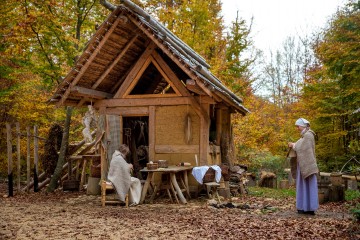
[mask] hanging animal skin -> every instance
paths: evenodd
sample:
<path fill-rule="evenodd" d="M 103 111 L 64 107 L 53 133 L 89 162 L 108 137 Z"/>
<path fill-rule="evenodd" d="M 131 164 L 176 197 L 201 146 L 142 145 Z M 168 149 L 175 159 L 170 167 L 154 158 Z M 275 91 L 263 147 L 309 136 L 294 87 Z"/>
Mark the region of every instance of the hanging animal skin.
<path fill-rule="evenodd" d="M 186 144 L 190 144 L 190 143 L 192 139 L 192 127 L 191 118 L 190 114 L 187 114 L 185 118 L 185 140 Z"/>
<path fill-rule="evenodd" d="M 88 110 L 85 114 L 85 115 L 82 120 L 83 120 L 83 122 L 84 128 L 82 132 L 85 140 L 88 143 L 92 142 L 92 138 L 90 130 L 90 127 L 96 125 L 96 121 L 97 121 L 94 109 L 93 108 L 91 105 L 88 105 Z"/>

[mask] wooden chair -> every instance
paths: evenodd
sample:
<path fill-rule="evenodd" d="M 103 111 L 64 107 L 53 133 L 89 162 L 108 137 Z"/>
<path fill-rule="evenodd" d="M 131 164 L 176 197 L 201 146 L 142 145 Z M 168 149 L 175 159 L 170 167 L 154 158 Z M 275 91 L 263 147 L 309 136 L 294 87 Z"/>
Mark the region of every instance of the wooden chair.
<path fill-rule="evenodd" d="M 104 180 L 101 180 L 101 202 L 103 207 L 104 207 L 106 203 L 120 203 L 121 201 L 117 199 L 113 198 L 111 199 L 107 198 L 107 193 L 111 191 L 112 192 L 116 192 L 115 189 L 115 187 L 110 183 Z M 125 199 L 125 206 L 127 207 L 129 206 L 129 202 L 128 197 L 129 194 L 126 194 Z"/>

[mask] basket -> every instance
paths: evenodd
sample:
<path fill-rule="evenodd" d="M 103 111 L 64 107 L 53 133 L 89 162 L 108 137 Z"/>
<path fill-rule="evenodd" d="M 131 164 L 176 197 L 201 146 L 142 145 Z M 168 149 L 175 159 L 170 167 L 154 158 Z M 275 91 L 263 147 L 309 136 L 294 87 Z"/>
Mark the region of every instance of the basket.
<path fill-rule="evenodd" d="M 96 178 L 100 178 L 101 176 L 101 169 L 100 165 L 99 167 L 92 165 L 90 171 L 90 176 Z"/>
<path fill-rule="evenodd" d="M 215 170 L 210 167 L 205 174 L 203 178 L 203 183 L 214 182 L 215 176 Z"/>
<path fill-rule="evenodd" d="M 158 168 L 167 168 L 168 167 L 168 163 L 167 160 L 159 160 L 154 162 L 158 164 Z"/>
<path fill-rule="evenodd" d="M 158 168 L 158 163 L 147 163 L 147 169 L 150 170 L 154 170 Z"/>

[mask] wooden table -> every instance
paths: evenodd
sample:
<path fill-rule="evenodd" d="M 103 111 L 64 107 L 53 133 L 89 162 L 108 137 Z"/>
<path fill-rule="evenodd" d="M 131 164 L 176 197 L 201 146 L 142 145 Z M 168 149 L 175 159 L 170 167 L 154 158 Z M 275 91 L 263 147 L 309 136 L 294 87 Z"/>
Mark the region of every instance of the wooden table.
<path fill-rule="evenodd" d="M 187 201 L 183 194 L 181 189 L 177 181 L 176 176 L 177 173 L 183 174 L 184 184 L 186 189 L 186 193 L 189 197 L 190 195 L 189 191 L 188 178 L 188 172 L 192 171 L 193 166 L 169 166 L 166 168 L 161 168 L 150 170 L 145 167 L 145 168 L 139 171 L 148 173 L 146 181 L 142 190 L 141 196 L 140 203 L 143 203 L 147 194 L 150 183 L 152 179 L 154 173 L 162 173 L 169 174 L 170 176 L 170 181 L 172 185 L 175 189 L 177 195 L 182 203 L 186 205 Z"/>

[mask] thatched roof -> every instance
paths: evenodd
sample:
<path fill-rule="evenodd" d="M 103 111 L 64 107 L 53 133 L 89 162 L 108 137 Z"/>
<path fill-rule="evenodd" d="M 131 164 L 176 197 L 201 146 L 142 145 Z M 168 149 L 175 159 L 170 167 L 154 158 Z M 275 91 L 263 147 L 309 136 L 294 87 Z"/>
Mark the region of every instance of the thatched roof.
<path fill-rule="evenodd" d="M 128 1 L 132 4 L 120 5 L 115 9 L 98 29 L 87 45 L 85 50 L 71 70 L 58 87 L 51 101 L 55 102 L 58 106 L 63 105 L 81 106 L 100 99 L 119 98 L 119 89 L 126 78 L 134 78 L 132 69 L 145 57 L 148 48 L 153 48 L 158 56 L 171 70 L 193 96 L 204 95 L 210 96 L 217 102 L 221 102 L 238 112 L 245 114 L 249 112 L 242 104 L 242 100 L 223 85 L 209 70 L 209 66 L 204 59 L 151 16 L 136 5 Z M 154 72 L 149 68 L 146 73 L 148 77 L 143 83 L 151 82 L 154 77 Z M 164 85 L 160 79 L 154 89 L 159 92 L 163 90 Z"/>

